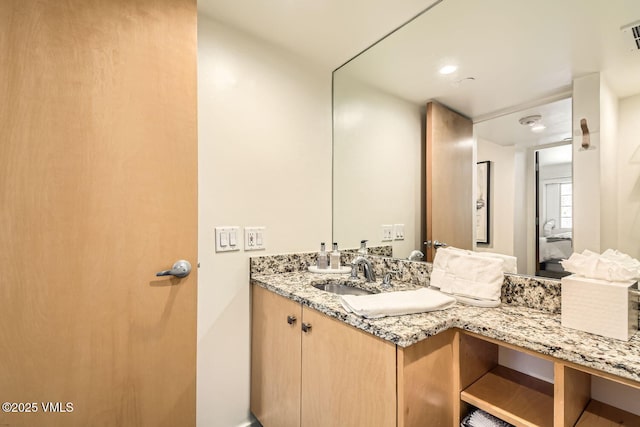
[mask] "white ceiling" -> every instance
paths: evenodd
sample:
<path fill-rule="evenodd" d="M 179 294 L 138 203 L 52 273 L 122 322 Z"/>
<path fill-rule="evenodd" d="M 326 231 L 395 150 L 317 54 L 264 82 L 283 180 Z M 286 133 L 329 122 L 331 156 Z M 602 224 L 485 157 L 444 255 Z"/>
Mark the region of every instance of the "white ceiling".
<path fill-rule="evenodd" d="M 486 121 L 474 124 L 474 134 L 479 138 L 485 139 L 497 144 L 507 146 L 514 145 L 526 147 L 544 145 L 563 141 L 572 138 L 571 120 L 572 116 L 572 98 L 567 98 L 496 117 Z M 533 132 L 531 127 L 520 124 L 520 119 L 532 115 L 541 115 L 540 123 L 546 128 L 541 132 Z"/>
<path fill-rule="evenodd" d="M 620 27 L 640 20 L 640 0 L 539 0 L 527 3 L 513 0 L 314 0 L 198 0 L 198 10 L 214 19 L 282 47 L 329 69 L 338 67 L 382 37 L 434 4 L 433 8 L 344 66 L 338 73 L 347 73 L 387 92 L 419 104 L 434 99 L 479 122 L 479 136 L 500 144 L 538 145 L 570 137 L 570 101 L 554 102 L 564 94 L 569 94 L 573 78 L 600 71 L 619 98 L 640 93 L 640 51 L 632 51 Z M 528 114 L 542 114 L 547 129 L 542 134 L 534 134 L 517 123 L 517 119 Z M 444 77 L 436 72 L 443 64 L 455 63 L 460 68 L 452 75 Z M 549 105 L 537 107 L 545 97 L 554 100 Z"/>
<path fill-rule="evenodd" d="M 255 36 L 284 48 L 332 70 L 341 65 L 379 39 L 439 0 L 251 0 L 198 0 L 198 10 L 213 19 L 242 30 Z"/>
<path fill-rule="evenodd" d="M 640 19 L 640 0 L 538 0 L 532 3 L 508 0 L 445 0 L 428 12 L 339 70 L 411 102 L 422 103 L 432 98 L 476 120 L 498 111 L 569 90 L 573 78 L 601 71 L 616 94 L 622 97 L 640 92 L 640 51 L 629 51 L 620 27 Z M 441 66 L 450 63 L 459 65 L 458 71 L 451 76 L 442 76 L 437 72 Z M 456 85 L 455 82 L 467 77 L 476 78 Z"/>

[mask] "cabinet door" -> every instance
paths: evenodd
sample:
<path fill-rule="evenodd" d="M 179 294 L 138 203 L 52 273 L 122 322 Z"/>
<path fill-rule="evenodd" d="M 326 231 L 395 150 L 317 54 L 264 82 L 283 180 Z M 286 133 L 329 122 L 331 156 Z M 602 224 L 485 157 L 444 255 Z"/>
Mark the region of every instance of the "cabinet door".
<path fill-rule="evenodd" d="M 300 425 L 301 346 L 301 335 L 300 326 L 302 315 L 301 305 L 258 286 L 253 285 L 252 290 L 252 329 L 251 374 L 251 410 L 264 427 L 292 427 Z"/>
<path fill-rule="evenodd" d="M 348 426 L 387 427 L 396 425 L 396 350 L 395 345 L 349 326 L 341 322 L 305 307 L 303 311 L 303 324 L 311 326 L 302 336 L 302 427 L 341 427 Z"/>

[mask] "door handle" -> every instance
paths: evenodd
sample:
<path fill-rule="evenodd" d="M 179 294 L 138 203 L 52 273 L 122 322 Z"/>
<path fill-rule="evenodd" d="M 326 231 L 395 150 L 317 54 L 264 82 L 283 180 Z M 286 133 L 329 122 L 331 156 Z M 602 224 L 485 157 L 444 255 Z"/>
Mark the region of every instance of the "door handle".
<path fill-rule="evenodd" d="M 175 262 L 170 270 L 166 270 L 156 273 L 156 276 L 174 276 L 180 278 L 186 277 L 190 274 L 191 270 L 191 265 L 188 261 L 184 260 L 180 260 Z"/>
<path fill-rule="evenodd" d="M 429 240 L 423 243 L 427 246 L 427 248 L 433 247 L 433 248 L 437 249 L 441 247 L 446 247 L 449 245 L 443 242 L 439 242 L 438 240 L 434 240 L 434 241 Z"/>
<path fill-rule="evenodd" d="M 291 315 L 290 315 L 288 316 L 287 317 L 287 323 L 290 325 L 292 325 L 296 322 L 297 318 L 295 316 Z"/>
<path fill-rule="evenodd" d="M 303 323 L 302 326 L 302 331 L 306 333 L 307 333 L 312 330 L 310 329 L 312 328 L 311 324 L 307 323 Z"/>

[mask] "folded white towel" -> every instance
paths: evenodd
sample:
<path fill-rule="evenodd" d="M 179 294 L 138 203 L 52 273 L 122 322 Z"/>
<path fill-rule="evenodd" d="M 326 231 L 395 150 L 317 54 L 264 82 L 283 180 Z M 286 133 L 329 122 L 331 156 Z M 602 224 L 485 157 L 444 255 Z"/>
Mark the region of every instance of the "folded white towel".
<path fill-rule="evenodd" d="M 561 261 L 563 268 L 571 273 L 588 278 L 599 279 L 610 281 L 622 281 L 635 280 L 640 278 L 640 261 L 632 258 L 628 255 L 616 250 L 608 249 L 602 255 L 585 249 L 582 253 L 573 253 L 569 259 Z"/>
<path fill-rule="evenodd" d="M 481 256 L 473 252 L 448 247 L 439 249 L 436 253 L 430 278 L 430 286 L 438 288 L 443 292 L 456 295 L 460 295 L 475 299 L 496 301 L 500 300 L 501 289 L 504 279 L 503 273 L 504 269 L 504 259 L 500 257 Z"/>
<path fill-rule="evenodd" d="M 478 256 L 485 257 L 489 257 L 502 259 L 504 263 L 503 266 L 503 273 L 517 274 L 517 258 L 514 256 L 496 253 L 488 252 L 473 252 L 473 254 Z"/>
<path fill-rule="evenodd" d="M 341 302 L 345 310 L 367 318 L 377 318 L 441 310 L 448 308 L 455 304 L 455 299 L 440 292 L 430 289 L 422 288 L 417 290 L 390 292 L 368 295 L 346 295 L 341 297 Z"/>
<path fill-rule="evenodd" d="M 496 274 L 493 280 L 471 280 L 449 273 L 444 270 L 434 268 L 431 273 L 430 280 L 431 286 L 438 288 L 443 292 L 448 294 L 465 296 L 474 299 L 483 300 L 500 301 L 501 289 L 503 282 L 503 275 L 499 269 L 499 274 Z"/>

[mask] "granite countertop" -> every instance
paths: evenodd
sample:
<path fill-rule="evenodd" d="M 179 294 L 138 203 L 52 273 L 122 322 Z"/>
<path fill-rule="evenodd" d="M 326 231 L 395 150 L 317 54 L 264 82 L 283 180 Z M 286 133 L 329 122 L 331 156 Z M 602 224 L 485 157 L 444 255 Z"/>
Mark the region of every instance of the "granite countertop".
<path fill-rule="evenodd" d="M 317 310 L 329 316 L 405 348 L 450 328 L 457 328 L 556 358 L 639 382 L 640 376 L 640 334 L 634 335 L 628 343 L 568 328 L 561 327 L 561 315 L 524 307 L 504 304 L 497 308 L 480 308 L 458 304 L 447 310 L 377 319 L 367 319 L 345 311 L 340 302 L 340 296 L 316 289 L 312 285 L 319 282 L 343 282 L 349 276 L 329 274 L 316 274 L 305 272 L 291 272 L 272 274 L 253 274 L 251 278 L 252 283 Z M 416 289 L 419 285 L 395 281 L 392 291 Z M 365 288 L 373 286 L 360 279 L 356 286 Z"/>

